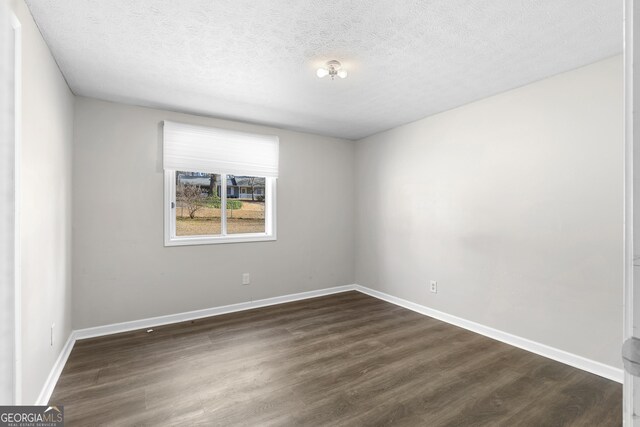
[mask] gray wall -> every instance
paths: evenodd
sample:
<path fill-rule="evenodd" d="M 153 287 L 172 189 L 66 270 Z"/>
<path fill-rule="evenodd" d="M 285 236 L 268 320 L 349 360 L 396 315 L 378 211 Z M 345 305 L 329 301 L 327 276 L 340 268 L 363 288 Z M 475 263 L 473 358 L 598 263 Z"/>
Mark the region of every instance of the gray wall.
<path fill-rule="evenodd" d="M 73 97 L 22 0 L 11 1 L 23 27 L 22 251 L 22 401 L 30 403 L 36 398 L 72 327 L 83 328 L 258 299 L 356 282 L 458 316 L 618 367 L 622 314 L 622 61 L 619 56 L 370 137 L 357 143 L 308 134 Z M 164 248 L 163 243 L 163 182 L 160 122 L 165 119 L 280 135 L 281 141 L 281 176 L 278 182 L 278 242 Z M 439 294 L 428 293 L 428 279 L 439 280 Z M 252 285 L 240 286 L 242 272 L 252 273 Z M 50 324 L 55 323 L 54 346 L 49 345 Z M 72 252 L 71 219 L 74 227 Z"/>
<path fill-rule="evenodd" d="M 11 3 L 22 25 L 22 100 L 21 221 L 22 329 L 22 402 L 31 404 L 35 401 L 71 330 L 71 186 L 74 98 L 22 0 Z M 50 345 L 50 327 L 55 322 L 54 345 Z"/>
<path fill-rule="evenodd" d="M 353 178 L 354 147 L 352 142 L 295 132 L 81 98 L 76 99 L 74 160 L 73 321 L 76 329 L 212 307 L 352 283 L 354 278 L 353 225 Z M 161 162 L 161 121 L 165 119 L 253 132 L 278 134 L 280 138 L 280 176 L 278 180 L 277 225 L 278 241 L 272 242 L 173 247 L 163 247 L 163 172 Z M 240 286 L 242 272 L 251 272 L 252 285 Z"/>
<path fill-rule="evenodd" d="M 621 367 L 619 352 L 622 336 L 623 105 L 622 58 L 618 56 L 366 138 L 356 144 L 356 282 L 360 284 L 473 321 L 610 365 Z M 427 290 L 430 278 L 440 283 L 437 295 Z"/>

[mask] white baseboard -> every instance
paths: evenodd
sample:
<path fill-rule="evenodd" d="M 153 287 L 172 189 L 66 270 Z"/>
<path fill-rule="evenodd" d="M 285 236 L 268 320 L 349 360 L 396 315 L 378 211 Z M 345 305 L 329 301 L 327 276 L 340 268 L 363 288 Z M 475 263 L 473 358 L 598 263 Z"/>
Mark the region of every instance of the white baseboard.
<path fill-rule="evenodd" d="M 75 332 L 72 330 L 67 340 L 51 370 L 35 403 L 35 405 L 47 405 L 53 391 L 76 341 Z"/>
<path fill-rule="evenodd" d="M 347 285 L 329 288 L 240 303 L 169 315 L 76 330 L 72 331 L 48 377 L 35 404 L 44 405 L 48 402 L 76 340 L 96 337 L 131 331 L 247 310 L 355 290 L 368 295 L 445 322 L 523 349 L 614 381 L 623 383 L 623 370 L 517 336 L 452 315 L 375 290 L 359 285 Z"/>
<path fill-rule="evenodd" d="M 83 339 L 154 327 L 214 316 L 268 306 L 301 300 L 338 293 L 354 290 L 356 285 L 341 286 L 305 292 L 234 304 L 156 317 L 113 324 L 76 330 L 76 339 Z"/>
<path fill-rule="evenodd" d="M 455 316 L 409 301 L 375 290 L 355 284 L 355 290 L 377 298 L 425 315 L 511 345 L 551 359 L 620 383 L 623 383 L 623 370 L 595 361 L 524 338 Z"/>
<path fill-rule="evenodd" d="M 142 329 L 203 318 L 240 311 L 301 300 L 354 290 L 356 285 L 346 285 L 299 293 L 223 306 L 163 316 L 82 329 L 72 331 L 68 339 L 60 353 L 36 401 L 35 405 L 43 405 L 47 404 L 76 341 L 83 339 Z"/>

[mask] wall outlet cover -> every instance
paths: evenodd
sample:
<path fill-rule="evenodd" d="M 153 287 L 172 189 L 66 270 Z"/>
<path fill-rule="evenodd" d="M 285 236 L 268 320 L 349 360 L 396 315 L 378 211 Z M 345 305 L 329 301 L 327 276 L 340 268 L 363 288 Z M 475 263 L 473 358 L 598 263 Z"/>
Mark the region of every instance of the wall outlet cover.
<path fill-rule="evenodd" d="M 430 283 L 430 291 L 433 293 L 437 293 L 437 281 L 431 280 Z"/>

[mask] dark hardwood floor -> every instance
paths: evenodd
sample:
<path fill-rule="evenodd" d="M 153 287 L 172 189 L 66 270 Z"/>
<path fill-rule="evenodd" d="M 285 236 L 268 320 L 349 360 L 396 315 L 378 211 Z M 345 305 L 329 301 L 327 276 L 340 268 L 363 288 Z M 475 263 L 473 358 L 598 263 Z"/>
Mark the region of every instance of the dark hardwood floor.
<path fill-rule="evenodd" d="M 339 294 L 155 328 L 153 332 L 139 331 L 77 341 L 50 401 L 64 406 L 67 426 L 111 425 L 330 426 L 391 425 L 426 426 L 621 426 L 622 385 L 356 292 Z"/>

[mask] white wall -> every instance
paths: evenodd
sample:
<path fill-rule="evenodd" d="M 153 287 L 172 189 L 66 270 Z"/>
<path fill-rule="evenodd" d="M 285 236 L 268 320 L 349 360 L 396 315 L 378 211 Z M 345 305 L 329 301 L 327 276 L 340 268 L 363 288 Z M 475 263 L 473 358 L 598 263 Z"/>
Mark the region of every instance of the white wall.
<path fill-rule="evenodd" d="M 622 335 L 623 139 L 622 57 L 618 56 L 382 133 L 358 141 L 356 151 L 356 283 L 619 368 Z M 426 287 L 430 278 L 439 281 L 439 293 L 431 294 Z"/>
<path fill-rule="evenodd" d="M 22 328 L 22 402 L 29 404 L 35 401 L 71 330 L 71 186 L 74 98 L 38 30 L 23 0 L 17 0 L 11 4 L 22 25 L 22 121 L 21 200 Z M 54 345 L 50 346 L 50 327 L 55 322 Z"/>
<path fill-rule="evenodd" d="M 15 269 L 14 265 L 15 195 L 14 176 L 15 168 L 14 146 L 15 136 L 15 105 L 14 101 L 15 83 L 15 46 L 20 37 L 13 29 L 12 18 L 7 2 L 0 2 L 0 191 L 0 344 L 0 402 L 0 406 L 14 403 L 15 357 L 16 326 L 15 317 Z"/>
<path fill-rule="evenodd" d="M 150 317 L 353 283 L 353 142 L 295 132 L 81 98 L 76 98 L 73 215 L 74 219 L 73 315 L 75 329 Z M 276 134 L 280 136 L 280 176 L 278 180 L 277 219 L 278 240 L 274 242 L 172 247 L 163 247 L 163 185 L 161 123 L 164 119 L 240 130 Z M 252 285 L 240 286 L 242 272 L 251 272 Z"/>

